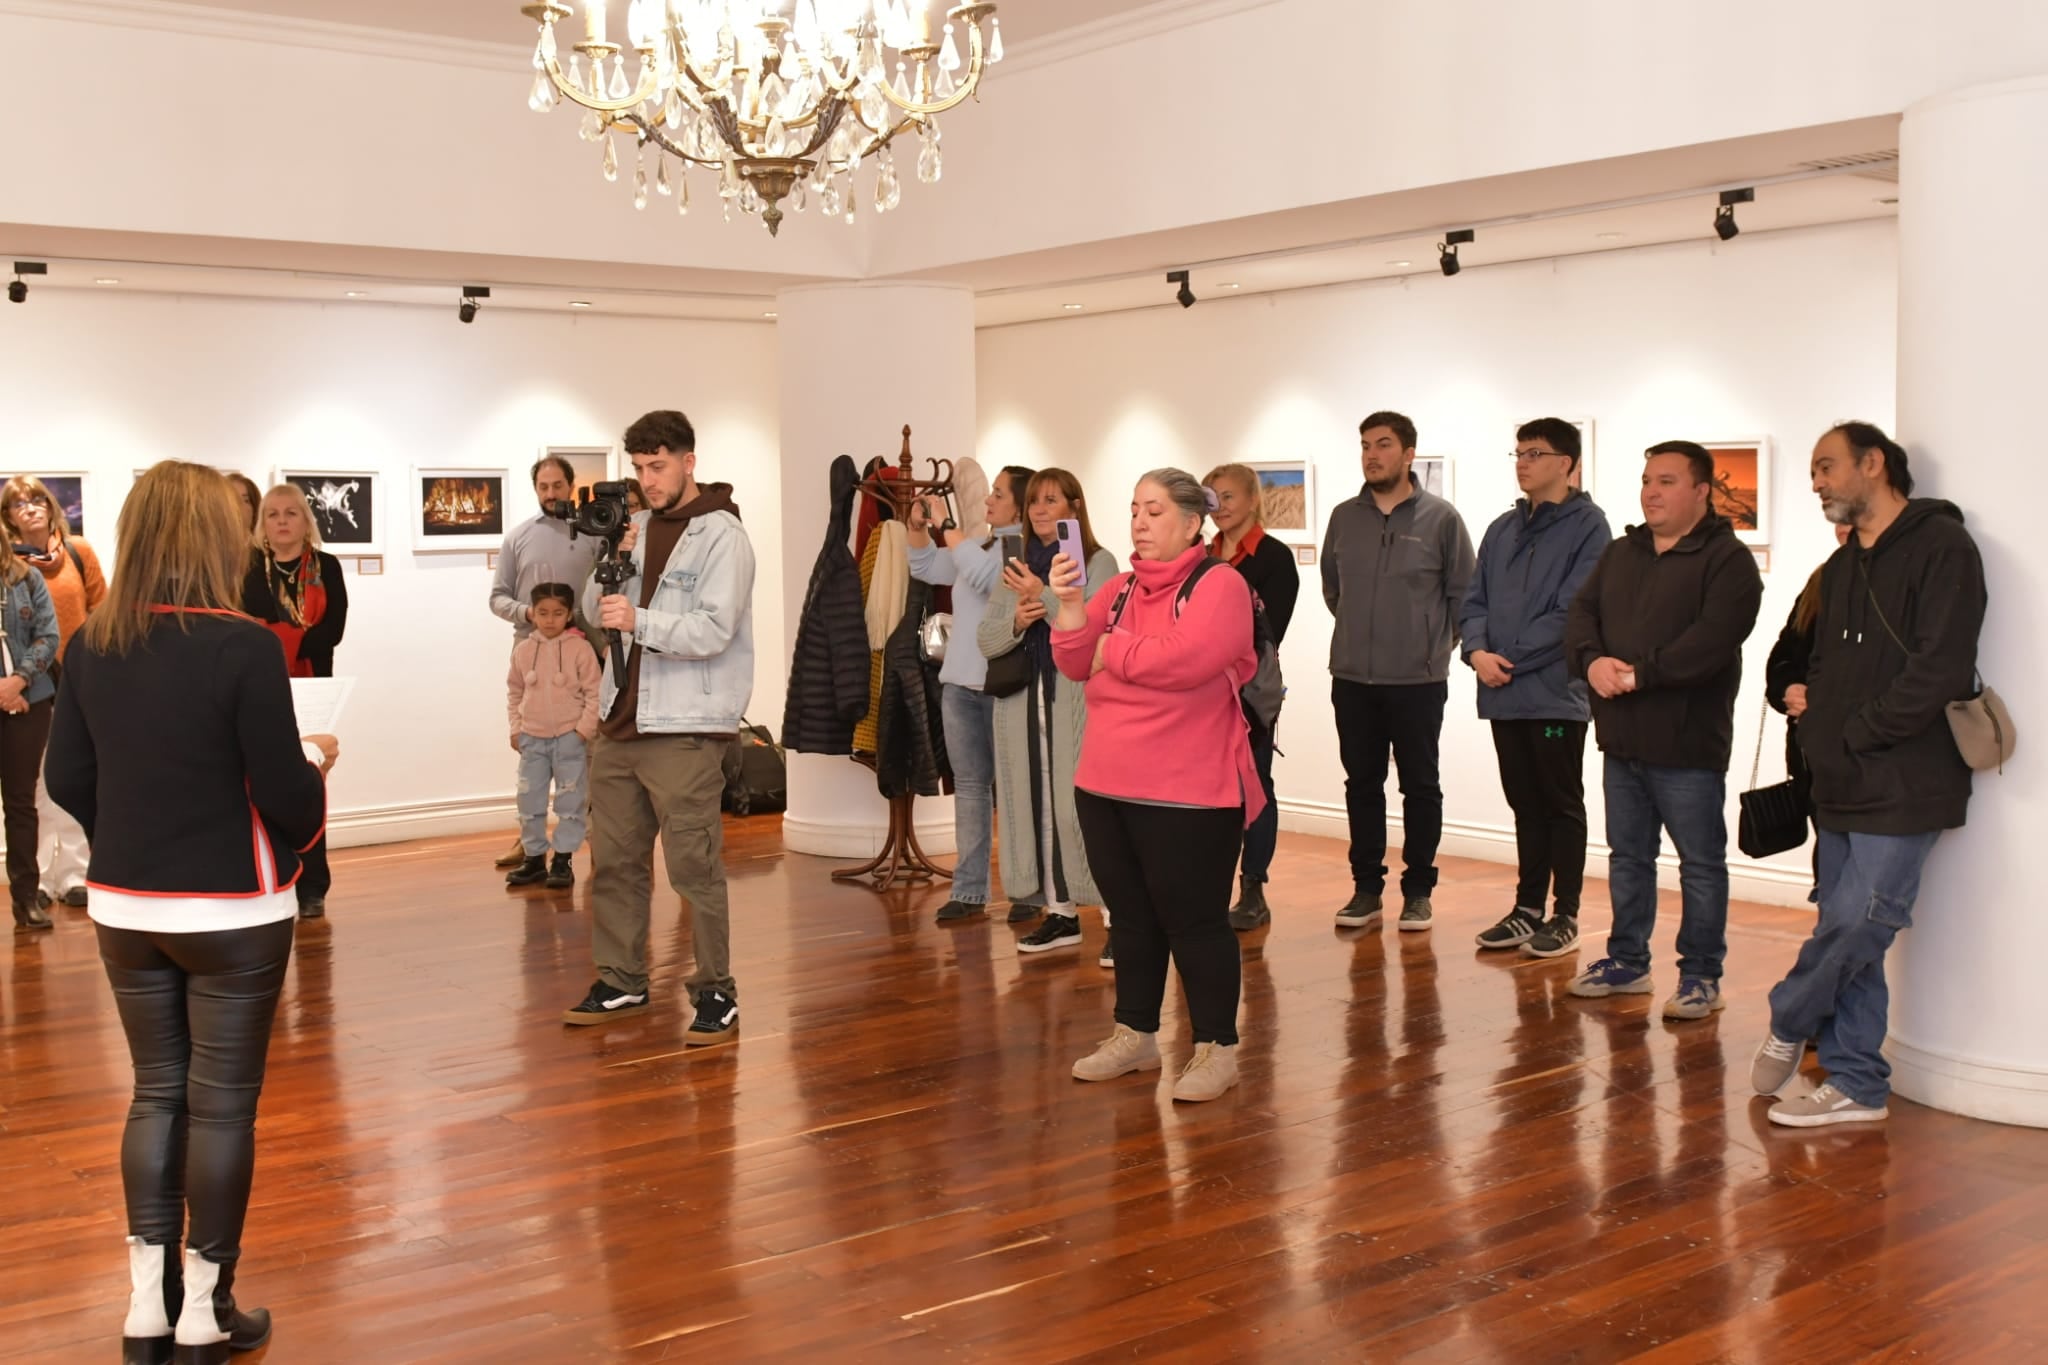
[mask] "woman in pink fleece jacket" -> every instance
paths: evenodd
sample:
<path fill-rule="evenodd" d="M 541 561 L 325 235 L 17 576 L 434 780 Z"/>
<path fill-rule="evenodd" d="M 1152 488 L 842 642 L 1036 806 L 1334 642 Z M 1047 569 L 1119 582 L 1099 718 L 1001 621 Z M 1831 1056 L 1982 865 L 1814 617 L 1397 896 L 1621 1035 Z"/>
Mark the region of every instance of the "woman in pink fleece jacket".
<path fill-rule="evenodd" d="M 1244 829 L 1265 805 L 1237 691 L 1257 670 L 1251 592 L 1241 576 L 1223 565 L 1205 573 L 1183 603 L 1180 590 L 1206 557 L 1201 531 L 1213 494 L 1184 471 L 1162 468 L 1139 480 L 1132 503 L 1133 568 L 1083 604 L 1079 569 L 1060 557 L 1049 582 L 1062 604 L 1051 635 L 1055 662 L 1069 678 L 1085 679 L 1089 720 L 1075 777 L 1077 811 L 1089 861 L 1113 919 L 1117 997 L 1113 1034 L 1072 1068 L 1077 1079 L 1102 1080 L 1162 1066 L 1156 1037 L 1169 959 L 1181 975 L 1196 1047 L 1173 1089 L 1175 1100 L 1213 1100 L 1235 1084 L 1240 957 L 1227 912 Z"/>
<path fill-rule="evenodd" d="M 575 596 L 569 584 L 538 584 L 531 593 L 533 633 L 515 644 L 508 676 L 508 713 L 512 747 L 520 756 L 517 796 L 525 861 L 507 876 L 507 886 L 545 885 L 562 890 L 574 884 L 572 857 L 585 839 L 587 797 L 587 746 L 597 733 L 601 668 L 587 638 L 569 630 Z M 557 822 L 550 865 L 547 817 L 551 785 Z"/>

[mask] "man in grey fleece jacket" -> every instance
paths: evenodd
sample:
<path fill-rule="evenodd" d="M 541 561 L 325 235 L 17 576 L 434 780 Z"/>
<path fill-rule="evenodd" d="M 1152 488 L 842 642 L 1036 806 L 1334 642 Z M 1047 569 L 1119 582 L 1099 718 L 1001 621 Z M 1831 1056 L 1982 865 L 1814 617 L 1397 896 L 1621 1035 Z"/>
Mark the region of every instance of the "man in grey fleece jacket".
<path fill-rule="evenodd" d="M 1321 557 L 1323 596 L 1336 621 L 1331 650 L 1332 695 L 1344 768 L 1354 894 L 1335 917 L 1339 928 L 1374 928 L 1380 923 L 1386 876 L 1386 775 L 1390 749 L 1402 792 L 1404 831 L 1401 930 L 1429 929 L 1443 814 L 1438 758 L 1451 655 L 1476 560 L 1469 534 L 1452 504 L 1422 489 L 1411 474 L 1418 439 L 1413 421 L 1397 412 L 1375 412 L 1362 421 L 1360 431 L 1364 488 L 1332 511 Z"/>

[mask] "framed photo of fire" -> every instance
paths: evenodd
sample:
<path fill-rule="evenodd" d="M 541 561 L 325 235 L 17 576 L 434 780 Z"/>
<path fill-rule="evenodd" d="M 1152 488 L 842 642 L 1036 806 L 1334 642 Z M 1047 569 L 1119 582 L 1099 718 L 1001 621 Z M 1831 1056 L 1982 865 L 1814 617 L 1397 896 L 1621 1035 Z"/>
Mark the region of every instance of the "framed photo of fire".
<path fill-rule="evenodd" d="M 382 553 L 384 527 L 378 501 L 386 476 L 373 469 L 314 469 L 286 466 L 275 469 L 272 485 L 291 484 L 305 495 L 324 548 L 338 557 L 375 556 Z"/>
<path fill-rule="evenodd" d="M 499 548 L 507 527 L 506 499 L 509 471 L 503 468 L 440 467 L 413 469 L 407 495 L 415 552 L 491 551 Z"/>

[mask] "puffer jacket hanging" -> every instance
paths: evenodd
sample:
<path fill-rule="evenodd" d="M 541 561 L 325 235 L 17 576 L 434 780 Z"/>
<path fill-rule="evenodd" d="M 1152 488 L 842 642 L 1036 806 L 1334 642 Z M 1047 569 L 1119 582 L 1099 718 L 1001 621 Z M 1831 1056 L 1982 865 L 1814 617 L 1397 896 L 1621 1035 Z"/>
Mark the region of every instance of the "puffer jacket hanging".
<path fill-rule="evenodd" d="M 870 654 L 858 566 L 850 547 L 852 512 L 860 476 L 851 457 L 840 455 L 830 469 L 831 509 L 825 540 L 806 589 L 789 673 L 783 728 L 784 747 L 805 753 L 850 754 L 854 727 L 868 709 Z"/>
<path fill-rule="evenodd" d="M 885 645 L 876 750 L 877 786 L 886 799 L 906 795 L 936 796 L 952 792 L 952 775 L 943 732 L 939 668 L 922 657 L 919 626 L 931 602 L 932 590 L 929 584 L 911 579 L 901 619 Z"/>

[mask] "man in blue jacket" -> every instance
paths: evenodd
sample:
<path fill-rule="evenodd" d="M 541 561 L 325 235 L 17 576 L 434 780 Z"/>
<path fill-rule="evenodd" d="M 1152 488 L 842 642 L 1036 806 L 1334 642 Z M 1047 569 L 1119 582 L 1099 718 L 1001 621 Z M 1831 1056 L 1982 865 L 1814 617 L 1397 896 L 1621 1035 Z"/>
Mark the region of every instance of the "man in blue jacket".
<path fill-rule="evenodd" d="M 1491 724 L 1503 790 L 1515 817 L 1518 875 L 1515 905 L 1501 921 L 1476 936 L 1481 949 L 1515 948 L 1539 957 L 1558 957 L 1575 949 L 1588 834 L 1582 758 L 1591 711 L 1583 682 L 1571 678 L 1564 651 L 1565 629 L 1571 603 L 1612 537 L 1604 515 L 1587 494 L 1571 486 L 1582 454 L 1580 430 L 1564 419 L 1550 417 L 1527 422 L 1516 431 L 1515 470 L 1524 497 L 1489 526 L 1480 545 L 1475 576 L 1459 620 L 1464 659 L 1479 677 L 1478 716 Z M 1544 923 L 1546 894 L 1555 895 L 1552 918 Z"/>

